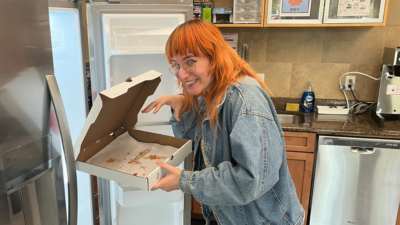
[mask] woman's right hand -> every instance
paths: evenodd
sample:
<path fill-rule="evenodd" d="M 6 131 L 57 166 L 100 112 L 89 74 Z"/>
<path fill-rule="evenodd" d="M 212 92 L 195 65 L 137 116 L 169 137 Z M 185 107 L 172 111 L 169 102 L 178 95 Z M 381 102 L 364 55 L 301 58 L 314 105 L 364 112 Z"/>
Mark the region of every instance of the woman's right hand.
<path fill-rule="evenodd" d="M 151 111 L 151 110 L 155 108 L 155 110 L 153 112 L 155 115 L 163 105 L 167 105 L 173 108 L 174 110 L 174 115 L 176 120 L 179 121 L 179 115 L 183 105 L 184 100 L 184 96 L 182 95 L 169 95 L 167 96 L 163 96 L 159 98 L 153 102 L 149 104 L 146 108 L 141 111 L 143 113 L 147 113 Z"/>

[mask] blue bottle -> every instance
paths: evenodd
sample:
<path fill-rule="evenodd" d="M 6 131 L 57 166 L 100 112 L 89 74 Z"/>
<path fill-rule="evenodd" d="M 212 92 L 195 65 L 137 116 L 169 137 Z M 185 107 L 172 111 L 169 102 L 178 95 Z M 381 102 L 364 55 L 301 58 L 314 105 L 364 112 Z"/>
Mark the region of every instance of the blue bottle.
<path fill-rule="evenodd" d="M 301 101 L 300 106 L 300 111 L 306 113 L 310 113 L 314 111 L 315 105 L 315 95 L 313 91 L 312 90 L 311 82 L 308 82 L 308 90 L 304 91 Z"/>

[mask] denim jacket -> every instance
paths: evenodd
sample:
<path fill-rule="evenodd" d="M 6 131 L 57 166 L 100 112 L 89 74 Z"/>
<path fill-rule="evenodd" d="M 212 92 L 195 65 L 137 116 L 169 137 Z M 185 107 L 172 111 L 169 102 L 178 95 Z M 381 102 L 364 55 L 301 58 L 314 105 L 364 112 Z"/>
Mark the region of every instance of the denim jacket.
<path fill-rule="evenodd" d="M 192 111 L 181 115 L 179 123 L 172 116 L 170 121 L 172 125 L 175 136 L 193 140 L 194 160 L 194 166 L 193 171 L 183 171 L 179 178 L 179 186 L 182 191 L 191 194 L 202 206 L 204 216 L 208 225 L 213 214 L 220 225 L 303 225 L 304 211 L 297 197 L 295 187 L 288 171 L 283 133 L 271 100 L 255 79 L 247 77 L 228 88 L 221 104 L 217 105 L 220 128 L 216 127 L 216 136 L 211 129 L 209 117 L 199 123 L 197 112 Z M 199 171 L 199 148 L 202 152 L 206 168 Z M 199 98 L 201 117 L 205 111 L 203 98 Z"/>

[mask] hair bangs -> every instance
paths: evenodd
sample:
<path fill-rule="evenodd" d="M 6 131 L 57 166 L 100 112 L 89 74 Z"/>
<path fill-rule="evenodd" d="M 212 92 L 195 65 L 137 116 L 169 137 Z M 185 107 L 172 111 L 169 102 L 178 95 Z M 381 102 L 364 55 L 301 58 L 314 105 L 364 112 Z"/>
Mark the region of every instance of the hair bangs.
<path fill-rule="evenodd" d="M 168 39 L 166 46 L 166 54 L 168 62 L 171 63 L 172 58 L 176 56 L 177 55 L 186 55 L 189 53 L 191 53 L 198 57 L 202 55 L 202 53 L 200 52 L 197 40 L 199 39 L 194 31 L 194 29 L 186 24 L 182 24 L 172 33 Z M 191 26 L 195 26 L 197 24 L 191 24 Z"/>

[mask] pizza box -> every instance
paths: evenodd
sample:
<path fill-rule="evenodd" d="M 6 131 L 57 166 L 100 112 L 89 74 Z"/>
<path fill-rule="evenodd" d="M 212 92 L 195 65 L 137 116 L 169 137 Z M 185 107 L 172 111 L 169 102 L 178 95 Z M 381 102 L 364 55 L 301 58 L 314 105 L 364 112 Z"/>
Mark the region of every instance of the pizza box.
<path fill-rule="evenodd" d="M 156 161 L 163 161 L 173 166 L 177 166 L 182 163 L 187 156 L 192 153 L 192 141 L 188 140 L 134 129 L 137 120 L 137 116 L 144 104 L 147 98 L 154 93 L 161 80 L 161 73 L 154 71 L 150 71 L 133 78 L 129 78 L 124 82 L 101 92 L 96 99 L 74 146 L 74 151 L 79 153 L 76 158 L 76 164 L 77 170 L 96 176 L 139 188 L 145 190 L 151 190 L 154 185 L 163 177 L 167 174 L 167 171 L 157 166 Z"/>

